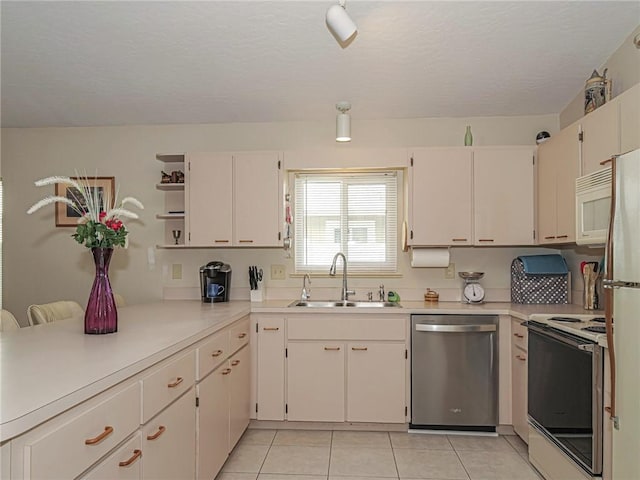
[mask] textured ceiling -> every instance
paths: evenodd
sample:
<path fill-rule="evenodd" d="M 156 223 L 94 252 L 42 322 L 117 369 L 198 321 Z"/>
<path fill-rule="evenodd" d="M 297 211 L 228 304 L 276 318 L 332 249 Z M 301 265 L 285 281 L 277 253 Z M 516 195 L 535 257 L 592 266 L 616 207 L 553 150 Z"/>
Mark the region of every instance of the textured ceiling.
<path fill-rule="evenodd" d="M 326 119 L 334 115 L 336 101 L 351 101 L 353 117 L 362 119 L 536 114 L 557 113 L 573 99 L 593 69 L 601 65 L 640 22 L 640 2 L 520 2 L 348 1 L 347 10 L 360 29 L 357 37 L 347 49 L 340 48 L 324 23 L 326 9 L 335 1 L 308 1 L 110 2 L 1 2 L 1 126 L 76 126 L 138 124 L 260 122 Z"/>

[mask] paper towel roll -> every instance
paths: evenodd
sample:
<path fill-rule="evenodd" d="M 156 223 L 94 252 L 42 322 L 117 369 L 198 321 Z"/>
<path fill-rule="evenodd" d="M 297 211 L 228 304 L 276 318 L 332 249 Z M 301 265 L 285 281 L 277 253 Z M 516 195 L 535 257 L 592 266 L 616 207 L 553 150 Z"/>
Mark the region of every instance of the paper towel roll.
<path fill-rule="evenodd" d="M 432 267 L 447 268 L 450 262 L 450 252 L 448 248 L 412 248 L 412 252 L 411 267 Z"/>

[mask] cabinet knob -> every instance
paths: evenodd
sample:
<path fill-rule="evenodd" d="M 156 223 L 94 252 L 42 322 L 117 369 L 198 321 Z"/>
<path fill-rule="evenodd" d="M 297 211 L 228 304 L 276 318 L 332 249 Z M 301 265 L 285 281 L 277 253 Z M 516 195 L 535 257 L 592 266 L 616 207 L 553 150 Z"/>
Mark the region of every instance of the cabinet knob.
<path fill-rule="evenodd" d="M 229 368 L 224 369 L 221 373 L 223 374 L 221 375 L 226 375 L 230 374 L 232 370 Z"/>
<path fill-rule="evenodd" d="M 112 434 L 114 430 L 112 426 L 105 426 L 104 431 L 96 437 L 88 439 L 85 440 L 85 444 L 88 445 L 95 445 L 101 442 L 102 441 L 111 434 Z"/>
<path fill-rule="evenodd" d="M 223 352 L 222 350 L 217 350 L 211 354 L 212 357 L 216 357 L 220 356 Z"/>
<path fill-rule="evenodd" d="M 158 438 L 166 431 L 166 427 L 161 425 L 160 425 L 157 432 L 151 435 L 149 435 L 147 436 L 147 440 L 154 440 Z"/>
<path fill-rule="evenodd" d="M 514 336 L 518 338 L 524 338 L 524 335 L 522 334 L 514 333 Z"/>
<path fill-rule="evenodd" d="M 237 338 L 242 339 L 246 337 L 248 335 L 245 333 L 240 333 L 237 337 Z"/>
<path fill-rule="evenodd" d="M 181 377 L 177 377 L 177 378 L 175 381 L 168 384 L 167 385 L 168 388 L 174 388 L 181 384 L 183 382 L 183 378 Z"/>
<path fill-rule="evenodd" d="M 516 355 L 516 357 L 517 359 L 522 361 L 526 361 L 526 357 L 524 357 L 520 355 Z"/>
<path fill-rule="evenodd" d="M 134 449 L 132 457 L 125 461 L 119 462 L 119 466 L 122 467 L 126 467 L 130 465 L 136 461 L 136 460 L 142 456 L 142 451 L 138 449 Z"/>
<path fill-rule="evenodd" d="M 240 364 L 240 360 L 235 360 L 231 362 L 232 367 L 233 366 L 238 366 L 236 365 Z"/>

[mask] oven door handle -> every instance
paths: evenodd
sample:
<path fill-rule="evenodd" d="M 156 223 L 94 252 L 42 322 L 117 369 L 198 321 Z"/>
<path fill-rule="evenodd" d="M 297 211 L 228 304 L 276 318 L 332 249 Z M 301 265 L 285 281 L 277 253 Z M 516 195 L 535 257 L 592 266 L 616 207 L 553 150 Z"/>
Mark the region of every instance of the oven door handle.
<path fill-rule="evenodd" d="M 594 343 L 586 343 L 573 338 L 556 333 L 553 329 L 541 327 L 531 321 L 526 323 L 527 328 L 536 333 L 549 337 L 583 351 L 594 352 Z"/>
<path fill-rule="evenodd" d="M 430 332 L 445 332 L 449 333 L 466 332 L 495 332 L 497 329 L 496 325 L 492 324 L 466 325 L 453 325 L 415 324 L 415 331 Z"/>

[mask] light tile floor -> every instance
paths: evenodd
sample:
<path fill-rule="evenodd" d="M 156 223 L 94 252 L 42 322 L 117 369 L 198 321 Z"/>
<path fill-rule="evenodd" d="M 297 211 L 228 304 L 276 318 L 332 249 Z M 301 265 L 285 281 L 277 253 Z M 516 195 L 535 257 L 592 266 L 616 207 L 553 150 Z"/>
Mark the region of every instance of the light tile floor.
<path fill-rule="evenodd" d="M 528 462 L 526 446 L 517 436 L 483 437 L 471 436 L 414 434 L 395 432 L 282 430 L 251 429 L 246 431 L 224 466 L 216 480 L 387 480 L 391 479 L 476 480 L 537 480 L 541 478 Z"/>

